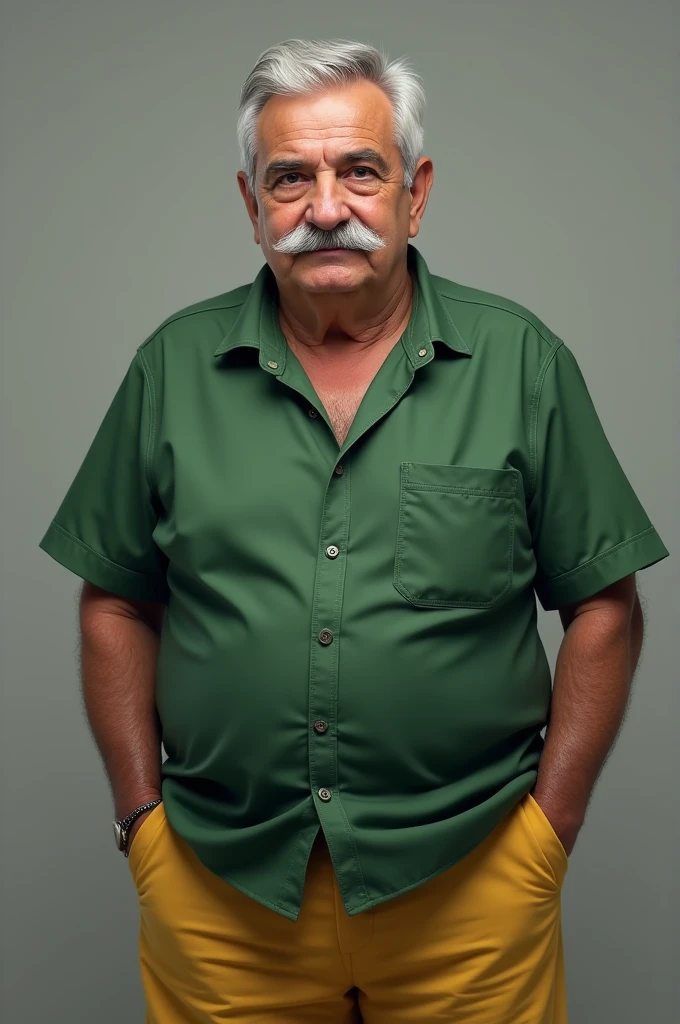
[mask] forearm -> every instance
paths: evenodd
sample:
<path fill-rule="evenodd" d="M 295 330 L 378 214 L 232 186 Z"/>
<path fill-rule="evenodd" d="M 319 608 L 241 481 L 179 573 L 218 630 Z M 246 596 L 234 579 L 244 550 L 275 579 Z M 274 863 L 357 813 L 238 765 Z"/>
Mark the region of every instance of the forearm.
<path fill-rule="evenodd" d="M 150 624 L 126 610 L 124 606 L 100 606 L 81 615 L 81 673 L 83 697 L 90 726 L 110 781 L 117 818 L 127 814 L 132 808 L 159 796 L 161 780 L 161 748 L 160 729 L 155 700 L 155 678 L 160 637 Z"/>
<path fill-rule="evenodd" d="M 594 608 L 576 616 L 566 630 L 557 658 L 550 716 L 534 794 L 553 822 L 559 823 L 567 835 L 581 828 L 593 788 L 619 731 L 629 700 L 632 677 L 639 658 L 642 642 L 642 613 L 637 600 L 630 615 L 626 615 L 616 608 Z"/>

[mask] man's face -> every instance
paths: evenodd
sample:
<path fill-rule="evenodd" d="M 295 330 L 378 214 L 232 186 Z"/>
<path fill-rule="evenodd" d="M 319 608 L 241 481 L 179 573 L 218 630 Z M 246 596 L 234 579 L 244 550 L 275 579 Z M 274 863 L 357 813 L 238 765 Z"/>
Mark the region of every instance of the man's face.
<path fill-rule="evenodd" d="M 367 283 L 386 280 L 403 257 L 408 238 L 417 234 L 419 216 L 412 216 L 413 195 L 403 185 L 403 169 L 399 151 L 392 139 L 392 107 L 386 95 L 375 84 L 363 81 L 305 96 L 273 96 L 265 105 L 258 120 L 256 193 L 254 199 L 246 193 L 244 172 L 239 172 L 239 184 L 255 229 L 255 237 L 277 279 L 311 292 L 350 292 Z M 295 162 L 295 169 L 287 168 L 286 163 Z"/>

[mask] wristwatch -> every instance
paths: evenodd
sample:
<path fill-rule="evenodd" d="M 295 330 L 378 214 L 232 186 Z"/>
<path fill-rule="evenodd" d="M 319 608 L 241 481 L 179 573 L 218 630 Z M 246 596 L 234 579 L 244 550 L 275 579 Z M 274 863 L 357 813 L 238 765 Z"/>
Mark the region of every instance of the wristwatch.
<path fill-rule="evenodd" d="M 113 828 L 117 848 L 124 853 L 125 857 L 129 856 L 128 845 L 128 839 L 130 826 L 139 815 L 163 802 L 161 797 L 150 802 L 144 804 L 136 808 L 123 818 L 113 822 Z"/>

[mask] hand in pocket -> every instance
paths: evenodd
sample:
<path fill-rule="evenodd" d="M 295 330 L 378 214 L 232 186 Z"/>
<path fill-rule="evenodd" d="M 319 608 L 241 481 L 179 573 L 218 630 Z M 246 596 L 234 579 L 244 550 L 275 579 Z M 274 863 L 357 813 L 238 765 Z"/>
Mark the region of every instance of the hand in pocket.
<path fill-rule="evenodd" d="M 575 825 L 569 824 L 562 820 L 536 797 L 533 792 L 531 795 L 551 827 L 563 847 L 568 858 L 571 855 L 581 828 L 581 824 Z"/>
<path fill-rule="evenodd" d="M 156 808 L 152 808 L 146 811 L 137 817 L 133 823 L 129 831 L 127 846 L 128 854 L 132 846 L 133 840 L 141 825 L 152 812 Z"/>

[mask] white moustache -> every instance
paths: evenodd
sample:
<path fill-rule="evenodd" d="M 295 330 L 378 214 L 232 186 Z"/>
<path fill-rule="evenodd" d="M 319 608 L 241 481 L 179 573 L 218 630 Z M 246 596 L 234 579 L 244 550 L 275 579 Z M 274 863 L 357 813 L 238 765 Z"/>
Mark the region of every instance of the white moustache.
<path fill-rule="evenodd" d="M 330 231 L 326 231 L 305 223 L 299 226 L 280 239 L 272 247 L 275 251 L 290 254 L 316 251 L 329 248 L 348 249 L 358 249 L 368 251 L 374 251 L 385 245 L 381 237 L 358 221 L 349 221 Z"/>

